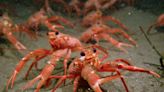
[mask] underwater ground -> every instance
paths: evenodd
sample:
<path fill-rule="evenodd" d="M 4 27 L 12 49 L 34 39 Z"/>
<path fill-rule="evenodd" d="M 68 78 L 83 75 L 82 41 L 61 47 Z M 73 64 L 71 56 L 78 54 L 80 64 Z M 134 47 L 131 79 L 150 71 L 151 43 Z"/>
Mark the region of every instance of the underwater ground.
<path fill-rule="evenodd" d="M 117 58 L 121 58 L 128 59 L 132 65 L 155 71 L 161 75 L 161 78 L 156 78 L 151 75 L 145 73 L 131 72 L 128 71 L 124 73 L 124 76 L 130 92 L 163 92 L 164 88 L 164 70 L 159 70 L 158 67 L 160 67 L 159 60 L 160 57 L 156 53 L 145 37 L 143 33 L 143 32 L 140 31 L 139 26 L 140 26 L 144 27 L 143 28 L 145 32 L 151 24 L 155 23 L 159 13 L 150 12 L 150 11 L 143 10 L 137 7 L 131 7 L 127 6 L 127 7 L 120 8 L 119 10 L 114 10 L 111 14 L 111 11 L 109 15 L 113 16 L 118 19 L 130 29 L 130 32 L 128 32 L 132 37 L 133 38 L 137 41 L 138 47 L 131 48 L 127 48 L 127 49 L 129 53 L 127 54 L 124 53 L 116 49 L 111 45 L 101 41 L 101 45 L 107 47 L 105 48 L 109 48 L 109 52 L 110 56 L 107 60 L 113 60 Z M 4 47 L 2 55 L 0 57 L 0 92 L 6 92 L 6 83 L 12 72 L 13 72 L 16 65 L 19 61 L 27 52 L 22 55 L 19 53 L 14 49 L 10 49 L 8 48 L 13 48 L 11 44 L 11 47 L 6 44 L 0 44 L 1 48 L 3 48 Z M 38 40 L 33 40 L 31 39 L 27 36 L 23 34 L 24 35 L 15 34 L 18 39 L 27 47 L 30 49 L 28 50 L 33 50 L 39 48 L 45 48 L 50 49 L 47 38 L 46 33 L 47 31 L 43 29 L 38 33 L 42 36 L 39 36 Z M 15 22 L 19 23 L 25 20 L 33 13 L 40 9 L 29 5 L 24 6 L 23 4 L 17 4 L 11 6 L 15 8 L 17 15 L 19 16 L 12 15 L 11 13 L 12 18 Z M 160 53 L 164 55 L 164 29 L 162 33 L 162 31 L 157 31 L 156 29 L 152 29 L 152 31 L 150 35 L 148 35 L 148 36 L 150 40 Z M 81 18 L 75 16 L 73 17 L 57 11 L 57 14 L 62 16 L 68 19 L 77 24 L 75 28 L 73 29 L 69 28 L 65 27 L 67 28 L 63 32 L 71 35 L 77 37 L 79 37 L 81 33 L 86 30 L 80 26 L 80 22 L 79 21 Z M 10 88 L 8 92 L 21 92 L 21 90 L 20 89 L 29 81 L 24 79 L 24 76 L 31 62 L 29 62 L 20 73 L 17 77 L 13 88 L 12 89 Z M 117 79 L 103 85 L 102 84 L 102 88 L 108 92 L 126 92 L 122 84 L 120 79 Z M 63 86 L 56 91 L 58 92 L 73 92 L 73 84 L 69 83 L 65 85 L 67 86 Z M 39 68 L 43 68 L 43 67 L 46 63 L 49 57 L 48 57 L 44 59 L 39 63 Z M 31 79 L 38 75 L 40 71 L 37 71 L 33 70 L 29 79 Z M 50 92 L 54 85 L 50 85 L 52 86 L 48 88 L 43 88 L 42 87 L 41 92 Z M 36 86 L 33 86 L 33 87 L 23 92 L 33 92 Z M 61 66 L 62 62 L 59 62 L 58 66 L 60 71 Z M 90 89 L 85 91 L 90 92 Z M 58 72 L 58 70 L 55 71 Z M 102 74 L 105 75 L 105 73 Z M 17 0 L 20 1 L 22 0 Z M 164 6 L 163 9 L 164 11 Z M 107 12 L 109 11 L 104 11 Z"/>

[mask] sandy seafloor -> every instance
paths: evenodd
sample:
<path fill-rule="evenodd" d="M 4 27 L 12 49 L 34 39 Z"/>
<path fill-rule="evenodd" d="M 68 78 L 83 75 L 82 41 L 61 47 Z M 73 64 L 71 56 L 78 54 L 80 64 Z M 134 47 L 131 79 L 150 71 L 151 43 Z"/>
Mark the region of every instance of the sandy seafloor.
<path fill-rule="evenodd" d="M 111 15 L 118 19 L 130 29 L 130 32 L 127 32 L 137 41 L 138 47 L 131 48 L 127 48 L 127 49 L 129 53 L 127 54 L 124 53 L 118 50 L 111 45 L 104 42 L 99 43 L 101 44 L 101 45 L 109 48 L 109 50 L 110 56 L 108 60 L 113 60 L 117 58 L 120 58 L 129 59 L 130 63 L 136 66 L 145 68 L 146 69 L 152 70 L 162 75 L 162 71 L 157 69 L 157 68 L 159 64 L 159 57 L 156 53 L 152 48 L 145 38 L 143 34 L 139 29 L 139 26 L 142 26 L 144 30 L 147 30 L 149 26 L 155 22 L 157 18 L 158 17 L 150 13 L 144 12 L 142 10 L 138 10 L 131 7 L 127 7 L 125 8 L 114 11 Z M 124 73 L 124 76 L 130 92 L 164 92 L 164 78 L 156 78 L 151 75 L 145 73 L 129 72 L 128 71 Z M 4 55 L 0 57 L 0 92 L 6 92 L 5 89 L 7 80 L 10 76 L 14 69 L 16 65 L 19 61 L 23 55 L 21 55 L 15 51 L 13 50 L 8 49 L 4 49 Z M 48 43 L 46 35 L 46 31 L 41 31 L 40 34 L 43 35 L 37 39 L 39 40 L 32 40 L 28 37 L 26 35 L 20 36 L 16 34 L 15 33 L 16 37 L 19 37 L 20 41 L 31 50 L 33 50 L 39 48 L 45 48 L 50 49 L 50 47 Z M 159 51 L 160 53 L 164 53 L 164 33 L 160 32 L 157 32 L 154 28 L 151 33 L 152 34 L 148 36 L 152 42 Z M 12 89 L 10 88 L 8 92 L 21 92 L 21 90 L 20 90 L 25 84 L 29 80 L 24 80 L 24 76 L 31 62 L 29 60 L 29 62 L 23 69 L 17 77 L 13 88 Z M 117 79 L 103 85 L 102 86 L 103 89 L 107 90 L 107 92 L 126 92 L 122 84 L 120 79 Z M 78 37 L 85 29 L 80 27 L 80 22 L 75 22 L 80 20 L 77 18 L 68 17 L 64 16 L 64 17 L 69 19 L 76 23 L 78 25 L 73 29 L 71 29 L 66 27 L 66 31 L 63 33 L 67 33 L 73 36 Z M 57 92 L 73 92 L 73 86 L 74 85 L 71 84 L 64 86 L 60 87 Z M 49 57 L 48 57 L 44 59 L 39 63 L 39 68 L 42 68 L 46 63 Z M 53 85 L 52 84 L 50 88 L 42 88 L 40 92 L 51 92 L 50 89 L 51 89 Z M 36 72 L 33 68 L 32 72 L 34 73 L 34 75 L 30 75 L 29 79 L 33 78 L 39 74 L 39 71 Z M 33 92 L 35 87 L 36 87 L 37 82 L 33 87 L 23 92 Z M 17 16 L 16 18 L 12 18 L 18 22 L 21 21 Z M 27 11 L 23 11 L 22 15 L 23 14 L 30 12 L 27 8 Z M 5 44 L 1 44 L 4 46 L 5 48 Z M 101 74 L 105 76 L 105 73 Z M 17 7 L 18 9 L 19 11 L 19 7 Z M 58 64 L 59 65 L 63 63 Z"/>

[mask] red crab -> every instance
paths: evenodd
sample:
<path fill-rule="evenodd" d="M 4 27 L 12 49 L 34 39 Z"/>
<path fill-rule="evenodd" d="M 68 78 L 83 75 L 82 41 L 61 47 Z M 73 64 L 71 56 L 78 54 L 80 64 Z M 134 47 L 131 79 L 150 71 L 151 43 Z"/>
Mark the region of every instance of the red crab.
<path fill-rule="evenodd" d="M 76 51 L 81 50 L 82 46 L 82 45 L 79 40 L 71 36 L 63 34 L 59 32 L 48 32 L 49 42 L 52 47 L 52 50 L 40 49 L 35 50 L 26 55 L 25 57 L 21 59 L 21 60 L 16 67 L 12 75 L 8 81 L 7 84 L 7 90 L 9 85 L 11 82 L 11 88 L 13 87 L 15 79 L 16 79 L 16 76 L 28 61 L 32 58 L 34 58 L 35 59 L 31 65 L 25 77 L 27 78 L 28 75 L 33 66 L 38 64 L 36 63 L 43 58 L 49 55 L 52 55 L 52 60 L 49 61 L 53 61 L 49 63 L 53 63 L 57 62 L 61 57 L 65 56 L 65 60 L 63 61 L 64 69 L 64 74 L 66 74 L 67 69 L 67 65 L 68 59 L 69 59 L 72 52 Z M 41 75 L 46 76 L 48 76 L 43 74 L 49 74 L 52 73 L 50 72 L 44 73 L 44 70 L 46 70 L 50 68 L 51 66 L 49 67 L 45 66 L 47 67 L 43 68 L 43 73 L 41 71 Z M 55 67 L 54 65 L 54 68 L 51 68 L 51 72 Z M 39 90 L 41 86 L 40 87 L 36 89 Z M 56 58 L 54 57 L 53 56 L 56 56 Z M 59 59 L 57 59 L 58 57 Z M 38 66 L 34 66 L 36 67 Z M 53 52 L 53 55 L 52 54 Z"/>
<path fill-rule="evenodd" d="M 74 26 L 74 24 L 73 24 L 64 18 L 60 16 L 54 16 L 48 17 L 46 14 L 46 13 L 44 9 L 41 9 L 41 10 L 35 13 L 31 16 L 29 18 L 23 25 L 27 27 L 25 28 L 31 29 L 38 30 L 40 24 L 41 26 L 41 24 L 45 26 L 50 30 L 53 31 L 58 31 L 57 28 L 63 28 L 61 29 L 65 28 L 59 23 L 62 22 L 67 25 L 73 28 Z"/>
<path fill-rule="evenodd" d="M 123 24 L 118 20 L 115 18 L 111 16 L 104 16 L 102 12 L 98 10 L 99 11 L 92 12 L 88 14 L 88 15 L 84 17 L 82 21 L 82 25 L 88 27 L 93 25 L 97 23 L 98 22 L 103 24 L 107 24 L 107 21 L 111 21 L 118 25 L 123 29 L 128 31 L 129 29 Z"/>
<path fill-rule="evenodd" d="M 82 78 L 87 81 L 91 88 L 96 92 L 102 92 L 101 88 L 100 87 L 101 84 L 111 81 L 115 79 L 120 78 L 123 83 L 126 90 L 126 92 L 130 92 L 128 90 L 128 88 L 122 75 L 120 71 L 121 70 L 126 70 L 136 72 L 144 72 L 152 75 L 156 77 L 160 77 L 161 76 L 152 71 L 141 68 L 134 66 L 131 65 L 127 60 L 121 59 L 117 59 L 111 62 L 102 63 L 102 61 L 99 61 L 99 57 L 96 55 L 98 54 L 96 50 L 97 49 L 93 49 L 93 51 L 89 49 L 90 50 L 86 49 L 88 50 L 84 50 L 80 53 L 80 57 L 75 58 L 70 65 L 68 70 L 68 74 L 67 75 L 59 76 L 61 75 L 56 75 L 49 77 L 49 81 L 54 78 L 60 79 L 57 83 L 53 90 L 51 91 L 53 92 L 59 87 L 61 86 L 64 81 L 64 80 L 69 79 L 74 79 L 74 86 L 73 91 L 76 92 L 79 83 L 79 79 Z M 98 71 L 99 73 L 104 72 L 115 72 L 116 74 L 108 76 L 101 78 L 99 74 L 98 76 Z"/>
<path fill-rule="evenodd" d="M 134 2 L 134 0 L 90 0 L 86 1 L 86 3 L 84 5 L 84 14 L 86 14 L 90 11 L 94 9 L 95 10 L 105 10 L 105 9 L 113 7 L 114 5 L 115 4 L 119 2 L 125 2 L 129 4 L 127 5 L 132 5 Z"/>
<path fill-rule="evenodd" d="M 50 6 L 49 2 L 54 2 L 58 4 L 62 4 L 67 11 L 68 11 L 68 7 L 69 8 L 66 2 L 64 1 L 66 0 L 33 0 L 37 3 L 35 4 L 41 3 L 41 1 L 44 1 L 44 8 L 47 14 L 51 15 L 55 13 L 54 12 L 52 8 Z"/>
<path fill-rule="evenodd" d="M 114 34 L 118 34 L 116 33 L 123 35 L 123 37 L 124 37 L 130 41 L 133 45 L 136 45 L 136 43 L 133 39 L 133 38 L 130 37 L 127 33 L 122 30 L 118 28 L 112 28 L 105 25 L 101 23 L 98 23 L 94 25 L 89 28 L 84 32 L 80 38 L 80 40 L 86 43 L 90 43 L 90 42 L 92 43 L 94 41 L 99 42 L 99 40 L 103 39 L 109 42 L 110 42 L 116 47 L 121 50 L 125 52 L 128 52 L 122 47 L 126 46 L 124 47 L 134 47 L 130 44 L 129 44 L 121 42 L 118 41 L 111 37 L 113 36 L 110 35 Z"/>
<path fill-rule="evenodd" d="M 18 24 L 14 24 L 14 23 L 8 15 L 9 14 L 3 14 L 1 18 L 0 19 L 0 36 L 4 36 L 3 35 L 14 45 L 17 50 L 21 52 L 23 50 L 28 49 L 20 42 L 19 42 L 13 34 L 15 32 L 24 32 L 30 36 L 30 37 L 34 37 L 34 34 L 28 30 L 22 28 L 24 27 Z"/>

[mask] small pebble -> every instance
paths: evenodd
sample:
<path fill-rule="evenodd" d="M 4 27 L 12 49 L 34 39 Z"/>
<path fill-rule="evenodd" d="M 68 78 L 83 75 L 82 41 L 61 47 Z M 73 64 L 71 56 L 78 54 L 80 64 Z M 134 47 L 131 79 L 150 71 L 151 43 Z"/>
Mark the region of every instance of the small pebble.
<path fill-rule="evenodd" d="M 129 12 L 128 11 L 128 15 L 131 15 L 133 13 Z"/>

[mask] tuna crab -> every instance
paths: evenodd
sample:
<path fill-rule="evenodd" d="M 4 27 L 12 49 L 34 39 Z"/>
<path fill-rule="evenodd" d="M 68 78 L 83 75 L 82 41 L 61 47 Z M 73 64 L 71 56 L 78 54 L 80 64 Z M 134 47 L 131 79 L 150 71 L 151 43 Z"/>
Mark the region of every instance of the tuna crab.
<path fill-rule="evenodd" d="M 129 4 L 127 5 L 132 5 L 134 2 L 134 0 L 90 0 L 86 1 L 86 3 L 84 5 L 84 14 L 86 14 L 90 11 L 94 9 L 95 10 L 103 10 L 113 7 L 114 5 L 115 4 L 119 2 L 125 2 Z"/>
<path fill-rule="evenodd" d="M 90 10 L 94 9 L 97 10 L 101 10 L 101 9 L 109 7 L 113 5 L 117 0 L 90 0 L 86 1 L 86 3 L 84 5 L 84 12 L 83 10 L 84 14 L 87 14 Z M 105 3 L 104 4 L 104 2 L 105 2 Z"/>
<path fill-rule="evenodd" d="M 3 36 L 4 35 L 14 46 L 18 51 L 24 50 L 28 49 L 20 42 L 19 42 L 13 34 L 15 32 L 24 32 L 30 36 L 30 37 L 34 37 L 34 34 L 28 30 L 24 29 L 23 30 L 23 26 L 16 24 L 14 24 L 10 17 L 9 18 L 8 14 L 4 13 L 0 19 L 0 36 Z"/>
<path fill-rule="evenodd" d="M 94 25 L 89 28 L 84 32 L 80 38 L 80 40 L 86 43 L 89 43 L 92 42 L 90 43 L 94 42 L 92 41 L 99 42 L 99 40 L 103 39 L 111 43 L 116 47 L 121 50 L 125 52 L 126 52 L 128 51 L 123 48 L 124 46 L 127 47 L 134 47 L 130 44 L 125 43 L 121 42 L 120 42 L 111 37 L 112 34 L 118 34 L 116 33 L 123 35 L 123 37 L 127 39 L 134 45 L 136 45 L 136 43 L 133 39 L 133 38 L 130 37 L 127 33 L 122 30 L 118 28 L 112 28 L 105 25 L 101 23 L 98 23 Z"/>
<path fill-rule="evenodd" d="M 82 25 L 88 27 L 93 25 L 97 23 L 98 22 L 104 24 L 108 24 L 105 22 L 110 21 L 111 21 L 118 25 L 123 29 L 128 31 L 128 28 L 117 19 L 111 16 L 104 16 L 102 12 L 98 10 L 93 12 L 92 12 L 85 16 L 82 21 Z"/>
<path fill-rule="evenodd" d="M 76 92 L 77 90 L 80 78 L 82 78 L 87 81 L 90 86 L 94 91 L 95 92 L 102 92 L 100 85 L 102 85 L 102 84 L 113 80 L 116 79 L 120 78 L 126 90 L 126 92 L 129 92 L 128 88 L 124 79 L 124 78 L 121 73 L 120 70 L 126 70 L 134 72 L 142 72 L 147 73 L 159 78 L 161 76 L 156 73 L 152 71 L 142 68 L 137 67 L 130 64 L 127 60 L 123 59 L 117 59 L 109 62 L 103 63 L 102 63 L 101 59 L 97 56 L 98 54 L 96 49 L 90 50 L 91 49 L 87 49 L 80 52 L 80 57 L 75 58 L 70 65 L 68 70 L 68 74 L 66 75 L 56 75 L 50 76 L 48 82 L 52 79 L 54 78 L 56 79 L 60 79 L 57 83 L 52 92 L 55 92 L 57 88 L 61 86 L 63 82 L 67 79 L 73 79 L 74 81 L 74 85 L 73 92 Z M 109 75 L 107 76 L 102 78 L 98 73 L 102 73 L 100 72 L 113 72 L 117 73 L 113 75 Z"/>
<path fill-rule="evenodd" d="M 48 76 L 43 74 L 51 74 L 51 73 L 52 72 L 55 67 L 54 65 L 54 68 L 52 68 L 51 67 L 55 63 L 62 57 L 65 56 L 65 60 L 63 61 L 64 69 L 64 74 L 66 74 L 67 68 L 67 63 L 69 59 L 72 52 L 77 51 L 82 49 L 83 47 L 80 41 L 77 39 L 71 36 L 64 34 L 60 32 L 48 32 L 48 36 L 49 42 L 52 48 L 51 50 L 47 50 L 42 48 L 35 50 L 29 53 L 22 58 L 16 67 L 10 78 L 7 83 L 7 90 L 11 82 L 11 88 L 13 87 L 15 79 L 16 79 L 16 77 L 20 71 L 21 71 L 24 66 L 30 59 L 34 58 L 34 60 L 31 65 L 27 73 L 26 74 L 25 78 L 27 78 L 27 75 L 28 77 L 30 71 L 35 64 L 36 70 L 37 68 L 37 64 L 39 61 L 40 60 L 49 55 L 53 56 L 52 57 L 52 59 L 50 61 L 48 64 L 48 65 L 49 66 L 49 63 L 52 64 L 50 67 L 44 66 L 45 67 L 41 73 L 41 75 L 46 76 Z M 50 73 L 50 71 L 46 73 L 43 71 L 48 69 L 51 68 L 51 70 L 51 72 Z M 40 86 L 36 89 L 39 90 L 42 85 L 43 84 L 39 84 Z"/>
<path fill-rule="evenodd" d="M 69 26 L 73 28 L 74 26 L 75 25 L 71 23 L 71 22 L 64 18 L 60 16 L 54 16 L 48 17 L 46 14 L 45 10 L 43 9 L 41 9 L 41 10 L 35 13 L 28 18 L 28 19 L 23 25 L 27 27 L 25 28 L 37 30 L 39 29 L 39 25 L 41 25 L 41 24 L 47 27 L 49 30 L 54 31 L 58 31 L 57 28 L 65 29 L 64 28 L 60 23 L 61 22 L 62 22 Z"/>
<path fill-rule="evenodd" d="M 54 14 L 54 12 L 49 3 L 50 2 L 54 2 L 58 4 L 62 4 L 67 11 L 69 7 L 68 6 L 66 2 L 64 1 L 66 0 L 33 0 L 37 3 L 35 4 L 41 3 L 41 1 L 44 1 L 44 6 L 43 6 L 47 14 L 52 15 L 50 14 Z"/>
<path fill-rule="evenodd" d="M 59 61 L 60 58 L 64 56 L 64 62 L 63 60 L 64 70 L 64 75 L 66 75 L 67 69 L 67 65 L 68 59 L 69 59 L 72 52 L 76 51 L 80 51 L 84 48 L 83 47 L 80 42 L 80 41 L 75 38 L 71 37 L 70 37 L 67 35 L 61 33 L 55 32 L 57 33 L 53 32 L 49 32 L 48 35 L 49 35 L 50 43 L 53 49 L 55 49 L 52 51 L 54 51 L 52 55 L 52 58 L 49 62 L 48 60 L 48 64 L 45 66 L 40 74 L 32 80 L 27 83 L 23 88 L 23 90 L 24 90 L 32 86 L 35 82 L 39 81 L 39 82 L 35 91 L 35 92 L 39 92 L 40 88 L 45 84 L 47 83 L 47 81 L 51 75 L 52 71 L 55 69 L 57 61 Z M 105 56 L 102 58 L 106 58 L 108 56 Z M 95 47 L 99 48 L 99 46 L 95 46 Z M 58 43 L 58 44 L 55 43 L 59 42 Z"/>

